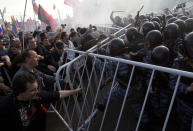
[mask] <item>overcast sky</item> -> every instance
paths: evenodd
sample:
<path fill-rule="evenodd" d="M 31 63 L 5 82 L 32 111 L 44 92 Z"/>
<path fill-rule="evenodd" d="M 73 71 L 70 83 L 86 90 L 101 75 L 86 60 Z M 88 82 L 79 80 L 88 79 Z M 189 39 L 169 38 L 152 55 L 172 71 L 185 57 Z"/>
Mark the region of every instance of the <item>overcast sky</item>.
<path fill-rule="evenodd" d="M 58 12 L 59 10 L 61 17 L 65 18 L 68 13 L 71 17 L 72 15 L 72 8 L 64 5 L 64 0 L 36 0 L 37 5 L 38 4 L 41 4 L 45 10 L 49 12 L 54 18 L 58 18 L 59 17 Z M 6 19 L 9 21 L 11 16 L 14 16 L 18 18 L 19 19 L 21 19 L 21 15 L 22 17 L 24 13 L 25 1 L 27 0 L 0 0 L 0 9 L 3 10 L 5 6 L 6 7 L 6 11 L 5 18 Z M 32 0 L 28 0 L 27 2 L 26 17 L 27 18 L 31 17 L 33 20 L 34 16 L 32 4 Z M 53 4 L 57 5 L 55 10 L 53 10 Z M 36 18 L 37 20 L 37 15 Z"/>

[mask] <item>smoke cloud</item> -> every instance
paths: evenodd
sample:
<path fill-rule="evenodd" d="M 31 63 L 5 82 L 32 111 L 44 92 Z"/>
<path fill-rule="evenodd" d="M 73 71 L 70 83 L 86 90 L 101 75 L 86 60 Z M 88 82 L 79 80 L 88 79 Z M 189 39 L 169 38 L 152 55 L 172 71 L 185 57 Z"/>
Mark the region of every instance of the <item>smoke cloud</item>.
<path fill-rule="evenodd" d="M 111 24 L 110 17 L 111 12 L 114 11 L 126 11 L 121 13 L 117 13 L 114 15 L 119 15 L 123 17 L 125 16 L 126 18 L 127 14 L 132 14 L 133 18 L 136 15 L 138 10 L 144 5 L 144 9 L 142 10 L 142 14 L 144 14 L 154 12 L 158 12 L 166 8 L 172 8 L 176 5 L 177 1 L 175 0 L 83 0 L 81 4 L 82 4 L 82 11 L 74 9 L 74 17 L 76 21 L 76 23 L 81 24 L 87 24 L 85 25 L 92 24 Z"/>

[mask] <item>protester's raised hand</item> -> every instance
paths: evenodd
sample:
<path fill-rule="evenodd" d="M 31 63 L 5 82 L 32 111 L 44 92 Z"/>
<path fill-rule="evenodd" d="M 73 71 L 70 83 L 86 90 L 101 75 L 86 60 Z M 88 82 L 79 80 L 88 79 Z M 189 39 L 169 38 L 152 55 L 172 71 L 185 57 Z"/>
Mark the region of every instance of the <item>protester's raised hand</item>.
<path fill-rule="evenodd" d="M 116 38 L 115 37 L 115 35 L 114 34 L 110 34 L 109 38 L 112 39 Z"/>
<path fill-rule="evenodd" d="M 99 42 L 98 41 L 97 46 L 98 49 L 101 48 L 102 44 L 103 43 Z"/>
<path fill-rule="evenodd" d="M 9 56 L 5 55 L 6 56 L 2 56 L 1 59 L 6 61 L 7 62 L 11 61 L 10 60 Z"/>
<path fill-rule="evenodd" d="M 6 56 L 2 56 L 1 59 L 5 61 L 8 67 L 11 67 L 11 62 L 9 56 L 5 55 Z"/>
<path fill-rule="evenodd" d="M 48 65 L 48 69 L 55 73 L 56 72 L 56 68 L 53 66 L 52 65 Z"/>
<path fill-rule="evenodd" d="M 83 89 L 82 88 L 81 89 L 79 85 L 75 90 L 78 92 L 79 92 Z"/>
<path fill-rule="evenodd" d="M 85 54 L 87 57 L 89 53 L 93 53 L 91 51 L 86 51 Z"/>
<path fill-rule="evenodd" d="M 38 55 L 39 60 L 43 60 L 44 58 L 44 56 Z"/>
<path fill-rule="evenodd" d="M 0 62 L 0 67 L 4 66 L 5 64 L 2 62 Z"/>

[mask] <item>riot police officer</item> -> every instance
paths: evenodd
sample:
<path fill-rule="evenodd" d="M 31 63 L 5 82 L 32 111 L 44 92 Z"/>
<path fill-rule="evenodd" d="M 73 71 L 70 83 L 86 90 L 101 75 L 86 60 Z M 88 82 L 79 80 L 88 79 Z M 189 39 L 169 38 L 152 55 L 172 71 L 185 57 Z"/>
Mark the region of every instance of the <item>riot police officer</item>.
<path fill-rule="evenodd" d="M 179 118 L 180 131 L 190 131 L 192 118 L 193 116 L 193 79 L 191 78 L 182 77 L 180 80 L 179 87 L 178 85 L 177 100 L 177 115 Z M 183 52 L 183 57 L 176 59 L 173 64 L 173 68 L 190 72 L 193 72 L 193 33 L 191 32 L 185 37 L 185 41 L 183 45 L 184 53 Z M 170 88 L 174 90 L 177 80 L 178 76 L 173 74 L 171 74 L 170 77 Z"/>
<path fill-rule="evenodd" d="M 129 51 L 135 52 L 141 49 L 141 47 L 142 49 L 144 45 L 144 41 L 143 37 L 138 31 L 135 27 L 131 27 L 127 30 L 126 35 L 127 40 L 126 45 L 128 48 L 128 52 L 131 52 Z"/>
<path fill-rule="evenodd" d="M 179 49 L 179 45 L 182 44 L 183 40 L 179 38 L 179 36 L 180 32 L 179 27 L 178 25 L 174 23 L 169 23 L 171 24 L 168 24 L 165 28 L 163 32 L 165 40 L 164 42 L 165 46 L 169 48 L 171 55 L 171 61 L 172 63 L 174 59 L 180 56 Z"/>

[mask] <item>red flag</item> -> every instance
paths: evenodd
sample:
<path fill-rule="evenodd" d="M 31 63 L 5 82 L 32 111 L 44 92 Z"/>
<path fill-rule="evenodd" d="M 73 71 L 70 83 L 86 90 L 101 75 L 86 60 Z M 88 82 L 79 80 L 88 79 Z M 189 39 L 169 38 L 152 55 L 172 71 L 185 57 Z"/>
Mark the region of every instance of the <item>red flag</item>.
<path fill-rule="evenodd" d="M 6 30 L 9 30 L 9 27 L 7 22 L 5 22 L 5 26 Z"/>
<path fill-rule="evenodd" d="M 53 30 L 56 30 L 57 26 L 57 21 L 50 15 L 45 11 L 41 5 L 39 5 L 38 12 L 38 19 L 40 20 L 46 24 L 52 27 Z"/>
<path fill-rule="evenodd" d="M 35 14 L 38 15 L 38 7 L 36 2 L 34 1 L 36 0 L 32 0 L 33 9 Z"/>

